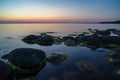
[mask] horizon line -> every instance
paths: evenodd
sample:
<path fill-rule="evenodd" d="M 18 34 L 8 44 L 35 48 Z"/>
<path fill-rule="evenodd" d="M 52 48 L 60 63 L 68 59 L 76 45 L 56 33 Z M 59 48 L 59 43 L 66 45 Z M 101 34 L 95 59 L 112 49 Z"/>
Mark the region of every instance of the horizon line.
<path fill-rule="evenodd" d="M 92 22 L 86 21 L 82 22 L 78 21 L 63 21 L 65 22 L 59 21 L 45 21 L 47 22 L 42 21 L 44 22 L 40 21 L 42 22 L 37 21 L 33 22 L 29 21 L 0 21 L 0 24 L 9 24 L 12 23 L 10 24 L 15 23 L 13 24 L 22 23 L 20 24 L 25 23 L 23 24 L 32 23 L 30 24 L 39 23 L 74 23 L 81 24 L 85 24 L 90 23 L 88 24 L 93 23 L 91 24 L 96 23 L 98 24 L 99 23 L 109 22 L 107 23 L 111 22 L 109 23 L 114 22 L 120 22 L 120 20 L 115 20 L 117 21 L 98 21 L 100 22 L 96 21 L 97 22 L 93 21 Z"/>
<path fill-rule="evenodd" d="M 35 23 L 82 23 L 80 24 L 85 23 L 100 23 L 98 22 L 0 22 L 0 24 L 7 24 L 12 23 L 10 24 L 15 23 L 13 24 L 17 23 L 15 24 L 20 23 L 27 23 L 25 24 L 30 23 L 32 23 L 30 24 Z"/>

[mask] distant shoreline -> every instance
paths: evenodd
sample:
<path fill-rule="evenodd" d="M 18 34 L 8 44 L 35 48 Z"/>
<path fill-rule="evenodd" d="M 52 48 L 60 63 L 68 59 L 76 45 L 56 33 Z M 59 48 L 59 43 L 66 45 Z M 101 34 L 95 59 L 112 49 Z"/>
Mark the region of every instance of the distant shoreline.
<path fill-rule="evenodd" d="M 100 24 L 120 24 L 120 20 L 116 21 L 110 22 L 100 22 Z"/>

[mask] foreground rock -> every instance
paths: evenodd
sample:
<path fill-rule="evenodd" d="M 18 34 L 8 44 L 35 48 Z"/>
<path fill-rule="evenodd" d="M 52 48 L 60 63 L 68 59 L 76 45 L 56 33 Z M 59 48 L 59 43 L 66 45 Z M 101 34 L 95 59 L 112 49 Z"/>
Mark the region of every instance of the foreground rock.
<path fill-rule="evenodd" d="M 11 78 L 13 78 L 12 74 L 12 70 L 11 69 L 7 64 L 2 61 L 0 61 L 0 80 L 14 80 Z"/>
<path fill-rule="evenodd" d="M 34 76 L 42 69 L 43 69 L 46 64 L 46 59 L 49 63 L 50 62 L 54 64 L 59 64 L 63 62 L 67 57 L 67 55 L 63 53 L 57 52 L 52 53 L 52 54 L 47 57 L 46 56 L 44 51 L 36 49 L 28 48 L 20 48 L 16 49 L 10 52 L 10 53 L 2 56 L 6 57 L 4 58 L 9 60 L 8 61 L 9 66 L 11 66 L 15 75 L 15 77 L 19 79 L 20 78 L 25 78 L 30 76 Z"/>
<path fill-rule="evenodd" d="M 45 63 L 46 56 L 44 52 L 45 51 L 29 48 L 18 48 L 20 49 L 16 49 L 9 53 L 8 62 L 8 64 L 12 67 L 15 72 L 15 74 L 20 75 L 18 74 L 22 75 L 20 74 L 24 75 L 22 74 L 29 75 L 34 75 L 38 72 L 44 67 Z"/>

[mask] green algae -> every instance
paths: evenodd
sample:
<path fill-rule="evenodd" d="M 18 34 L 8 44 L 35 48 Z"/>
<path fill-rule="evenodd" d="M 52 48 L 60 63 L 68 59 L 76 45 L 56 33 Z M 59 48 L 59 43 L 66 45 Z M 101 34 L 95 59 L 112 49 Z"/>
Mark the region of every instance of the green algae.
<path fill-rule="evenodd" d="M 68 56 L 64 53 L 65 54 L 58 52 L 54 52 L 53 54 L 49 55 L 46 59 L 46 61 L 50 62 L 54 64 L 59 64 L 63 62 L 67 57 Z M 58 56 L 60 57 L 56 56 L 58 57 L 54 56 L 54 54 L 60 55 Z"/>
<path fill-rule="evenodd" d="M 54 42 L 63 42 L 64 40 L 62 38 L 58 37 L 54 37 Z"/>
<path fill-rule="evenodd" d="M 2 55 L 1 58 L 4 59 L 8 59 L 9 55 L 10 54 L 6 53 Z"/>

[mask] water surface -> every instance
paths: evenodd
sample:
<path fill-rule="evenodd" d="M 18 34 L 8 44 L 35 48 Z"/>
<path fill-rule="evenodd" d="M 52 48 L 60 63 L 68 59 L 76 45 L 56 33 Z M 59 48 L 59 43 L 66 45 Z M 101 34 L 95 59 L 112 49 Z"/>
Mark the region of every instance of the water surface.
<path fill-rule="evenodd" d="M 40 49 L 46 52 L 46 56 L 47 55 L 53 52 L 62 52 L 67 53 L 68 56 L 66 60 L 62 63 L 58 65 L 55 65 L 48 62 L 47 63 L 43 69 L 35 76 L 33 77 L 37 80 L 118 80 L 114 75 L 114 71 L 118 69 L 119 67 L 108 62 L 108 57 L 107 53 L 111 51 L 111 50 L 100 48 L 97 50 L 102 50 L 102 52 L 93 51 L 89 48 L 81 46 L 67 46 L 63 43 L 59 45 L 55 44 L 51 46 L 42 46 L 35 44 L 32 45 L 22 42 L 21 39 L 26 36 L 32 34 L 38 35 L 42 32 L 55 32 L 55 33 L 51 35 L 61 36 L 65 36 L 69 34 L 76 33 L 80 33 L 88 30 L 88 28 L 97 29 L 103 30 L 112 28 L 119 29 L 120 29 L 120 25 L 116 24 L 0 24 L 0 48 L 1 48 L 0 52 L 0 56 L 6 52 L 9 52 L 17 48 L 33 48 Z M 90 64 L 90 66 L 91 64 L 94 70 L 95 68 L 95 73 L 89 74 L 87 74 L 81 71 L 80 72 L 77 66 L 76 66 L 78 62 L 85 62 Z M 71 75 L 74 79 L 70 78 L 72 79 L 70 79 L 66 77 L 70 77 Z"/>

